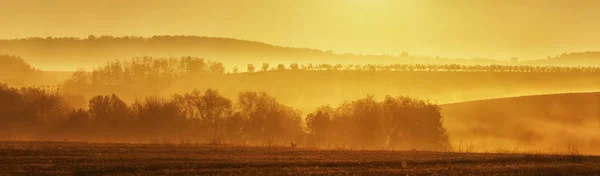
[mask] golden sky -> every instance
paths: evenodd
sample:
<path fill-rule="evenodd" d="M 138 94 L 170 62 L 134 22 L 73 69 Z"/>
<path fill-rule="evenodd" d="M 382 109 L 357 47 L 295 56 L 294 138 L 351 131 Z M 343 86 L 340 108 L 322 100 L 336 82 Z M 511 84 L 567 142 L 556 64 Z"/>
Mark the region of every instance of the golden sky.
<path fill-rule="evenodd" d="M 600 50 L 600 12 L 600 1 L 584 0 L 417 0 L 146 0 L 0 0 L 0 38 L 13 38 L 35 36 L 69 36 L 84 37 L 91 34 L 120 36 L 127 35 L 145 36 L 160 35 L 191 35 L 225 37 L 259 41 L 279 45 L 315 48 L 340 52 L 390 54 L 398 54 L 405 51 L 415 54 L 469 57 L 494 57 L 505 59 L 516 56 L 535 59 L 564 52 L 592 50 Z"/>

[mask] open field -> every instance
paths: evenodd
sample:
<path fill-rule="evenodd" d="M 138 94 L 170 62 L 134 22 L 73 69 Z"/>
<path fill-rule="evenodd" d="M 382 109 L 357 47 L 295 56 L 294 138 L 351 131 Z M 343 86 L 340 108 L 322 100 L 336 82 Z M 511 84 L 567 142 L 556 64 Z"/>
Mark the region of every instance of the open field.
<path fill-rule="evenodd" d="M 0 142 L 0 173 L 9 175 L 171 175 L 332 175 L 471 175 L 592 175 L 600 173 L 600 157 L 576 155 L 555 155 L 498 153 L 494 154 L 452 153 L 417 151 L 394 151 L 326 150 L 280 147 L 261 147 L 223 146 L 196 144 L 135 144 L 67 142 L 35 141 L 31 142 L 15 141 Z"/>

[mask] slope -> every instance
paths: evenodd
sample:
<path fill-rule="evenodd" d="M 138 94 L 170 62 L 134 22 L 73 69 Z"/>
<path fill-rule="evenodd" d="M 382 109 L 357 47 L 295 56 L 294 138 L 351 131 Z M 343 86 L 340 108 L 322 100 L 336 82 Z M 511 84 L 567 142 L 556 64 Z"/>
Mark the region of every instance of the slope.
<path fill-rule="evenodd" d="M 445 123 L 451 135 L 451 139 L 454 144 L 462 145 L 463 149 L 470 148 L 477 150 L 495 150 L 499 148 L 536 151 L 566 150 L 567 149 L 593 153 L 600 152 L 597 148 L 600 144 L 600 131 L 596 130 L 600 127 L 600 91 L 591 93 L 573 93 L 541 95 L 472 101 L 442 105 L 442 112 L 445 118 Z"/>

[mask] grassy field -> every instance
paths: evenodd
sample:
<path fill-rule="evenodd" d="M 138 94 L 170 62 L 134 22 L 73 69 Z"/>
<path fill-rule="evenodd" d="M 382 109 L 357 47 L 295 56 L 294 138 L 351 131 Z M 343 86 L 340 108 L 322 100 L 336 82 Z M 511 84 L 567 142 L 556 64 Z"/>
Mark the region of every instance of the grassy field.
<path fill-rule="evenodd" d="M 524 154 L 448 153 L 417 151 L 372 151 L 350 150 L 326 150 L 280 147 L 257 147 L 180 144 L 132 144 L 110 143 L 60 142 L 45 141 L 41 142 L 5 141 L 0 143 L 0 175 L 592 175 L 600 173 L 600 157 L 591 156 Z"/>

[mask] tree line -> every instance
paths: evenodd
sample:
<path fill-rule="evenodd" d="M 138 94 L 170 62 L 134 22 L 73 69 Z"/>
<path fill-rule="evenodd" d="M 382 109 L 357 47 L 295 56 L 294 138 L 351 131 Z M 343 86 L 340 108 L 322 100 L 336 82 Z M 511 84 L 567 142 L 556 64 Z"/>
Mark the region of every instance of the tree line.
<path fill-rule="evenodd" d="M 102 92 L 92 92 L 96 94 L 106 94 L 119 91 L 124 89 L 139 90 L 147 90 L 150 92 L 161 92 L 165 89 L 177 78 L 195 76 L 200 78 L 207 75 L 220 75 L 228 73 L 239 73 L 240 69 L 236 66 L 229 70 L 220 62 L 208 61 L 202 58 L 192 57 L 170 58 L 137 57 L 129 60 L 108 62 L 104 65 L 89 72 L 81 70 L 72 74 L 72 77 L 63 84 L 65 92 L 79 92 L 87 90 L 105 90 Z M 273 66 L 268 63 L 264 63 L 258 67 L 253 64 L 247 64 L 246 71 L 250 73 L 258 72 L 281 71 L 377 71 L 400 72 L 491 72 L 499 73 L 503 72 L 526 73 L 600 73 L 600 67 L 569 67 L 547 66 L 513 65 L 469 65 L 447 64 L 393 64 L 389 65 L 377 64 L 368 64 L 364 65 L 356 64 L 350 64 L 346 65 L 338 64 L 303 64 L 293 63 L 288 65 L 280 64 Z"/>
<path fill-rule="evenodd" d="M 249 90 L 255 90 L 266 91 L 283 101 L 293 100 L 294 94 L 285 93 L 293 90 L 297 93 L 322 94 L 331 90 L 316 91 L 320 87 L 313 84 L 320 84 L 334 86 L 340 84 L 348 84 L 369 81 L 380 81 L 384 79 L 390 79 L 397 80 L 401 77 L 409 77 L 414 81 L 421 81 L 441 79 L 447 80 L 476 79 L 485 84 L 494 84 L 497 79 L 503 79 L 519 81 L 525 79 L 518 75 L 534 77 L 556 77 L 556 74 L 536 74 L 540 73 L 557 73 L 563 76 L 592 76 L 600 72 L 599 67 L 559 67 L 492 65 L 431 65 L 409 64 L 379 65 L 370 64 L 364 65 L 354 64 L 350 65 L 312 64 L 300 64 L 294 63 L 287 65 L 282 64 L 272 65 L 265 63 L 259 65 L 247 64 L 246 72 L 242 73 L 240 67 L 226 68 L 223 63 L 211 61 L 202 58 L 190 57 L 173 58 L 151 57 L 138 57 L 122 61 L 117 60 L 109 62 L 91 71 L 77 71 L 59 87 L 64 94 L 82 95 L 88 98 L 96 95 L 117 94 L 126 102 L 130 102 L 141 96 L 154 95 L 165 95 L 190 91 L 190 87 L 207 89 L 212 88 L 217 88 L 230 97 L 242 91 Z M 401 85 L 389 83 L 375 84 L 369 86 L 393 86 L 404 89 L 410 89 L 419 85 Z M 277 89 L 270 87 L 268 79 L 276 79 Z M 296 90 L 298 84 L 310 87 L 309 89 Z M 85 101 L 78 100 L 80 106 L 87 106 Z M 372 75 L 368 73 L 380 73 L 386 75 Z M 464 84 L 452 85 L 456 87 L 464 86 Z M 452 75 L 458 72 L 462 75 Z M 354 91 L 348 89 L 349 94 Z M 493 75 L 483 73 L 495 73 Z M 363 95 L 370 92 L 363 92 Z M 331 79 L 332 75 L 336 79 Z M 424 96 L 420 94 L 416 96 Z"/>
<path fill-rule="evenodd" d="M 496 64 L 490 65 L 471 65 L 449 64 L 391 64 L 387 65 L 381 64 L 367 64 L 363 65 L 359 64 L 349 64 L 345 65 L 341 64 L 301 64 L 293 63 L 288 65 L 280 64 L 272 66 L 268 63 L 263 63 L 259 71 L 254 64 L 247 64 L 247 72 L 268 71 L 338 71 L 388 71 L 411 72 L 505 72 L 528 73 L 569 73 L 573 72 L 578 73 L 596 73 L 600 72 L 600 67 L 592 66 L 544 66 L 522 65 L 500 65 Z"/>
<path fill-rule="evenodd" d="M 3 83 L 0 87 L 0 121 L 1 134 L 3 138 L 43 139 L 48 138 L 61 139 L 112 141 L 147 141 L 155 139 L 191 140 L 213 143 L 248 144 L 255 145 L 274 144 L 285 145 L 289 144 L 319 147 L 394 148 L 401 149 L 430 147 L 440 148 L 449 146 L 447 133 L 442 125 L 442 118 L 437 105 L 420 100 L 407 97 L 387 97 L 379 103 L 371 96 L 342 104 L 335 108 L 324 106 L 304 117 L 300 111 L 280 103 L 275 99 L 263 92 L 241 92 L 235 102 L 221 95 L 218 91 L 210 89 L 202 92 L 197 90 L 183 94 L 176 94 L 167 97 L 149 96 L 139 99 L 129 104 L 121 100 L 116 94 L 94 96 L 90 99 L 87 108 L 75 108 L 66 101 L 64 96 L 60 94 L 58 89 L 50 87 L 34 87 L 12 88 Z"/>

